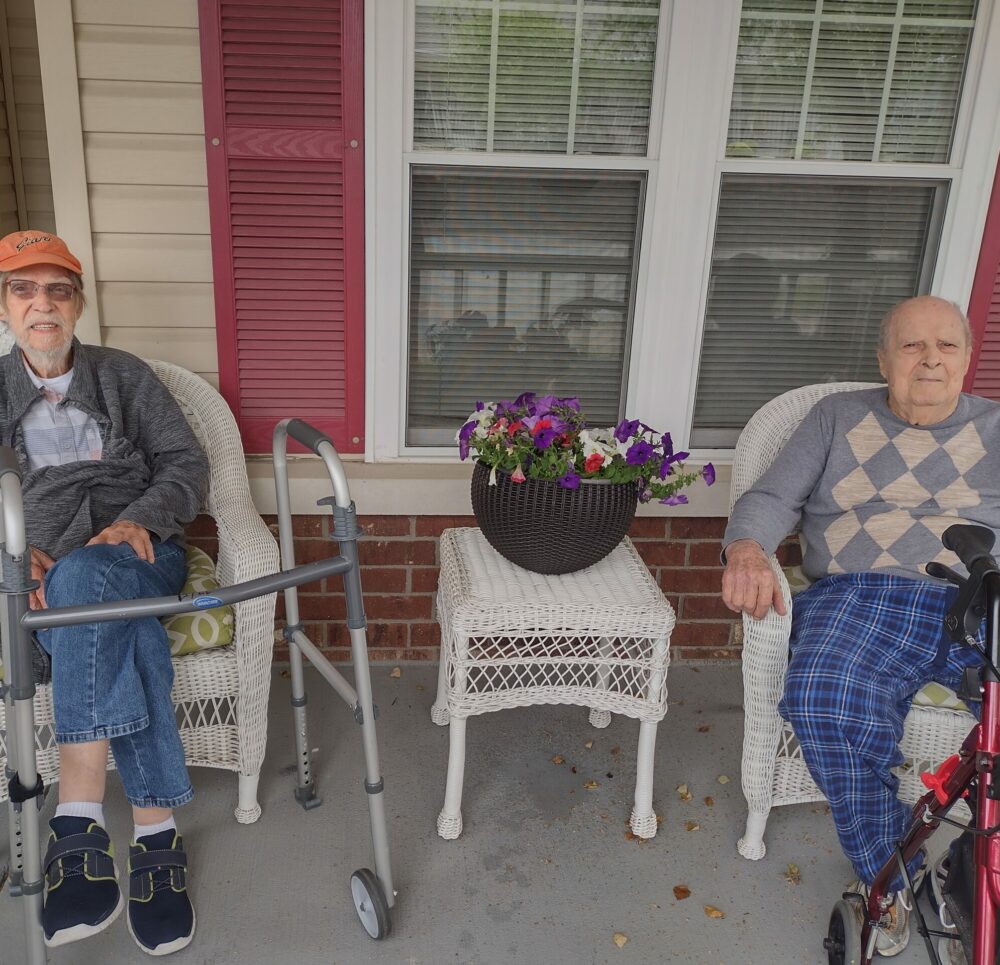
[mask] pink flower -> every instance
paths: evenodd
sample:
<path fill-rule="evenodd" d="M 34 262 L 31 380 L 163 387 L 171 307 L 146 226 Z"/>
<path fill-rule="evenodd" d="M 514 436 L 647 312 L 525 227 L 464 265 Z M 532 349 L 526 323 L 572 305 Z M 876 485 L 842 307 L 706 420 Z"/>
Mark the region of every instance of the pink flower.
<path fill-rule="evenodd" d="M 512 472 L 511 478 L 512 482 L 517 483 L 523 483 L 526 479 L 525 475 L 520 465 L 519 464 L 513 473 Z"/>

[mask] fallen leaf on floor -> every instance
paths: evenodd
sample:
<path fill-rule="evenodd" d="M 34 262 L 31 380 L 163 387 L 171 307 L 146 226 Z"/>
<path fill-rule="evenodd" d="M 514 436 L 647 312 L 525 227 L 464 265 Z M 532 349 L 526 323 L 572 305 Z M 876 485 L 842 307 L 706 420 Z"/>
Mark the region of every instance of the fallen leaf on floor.
<path fill-rule="evenodd" d="M 628 942 L 628 938 L 625 934 L 620 932 L 616 932 L 613 936 L 613 941 L 616 946 L 620 949 Z"/>
<path fill-rule="evenodd" d="M 578 773 L 577 768 L 575 765 L 571 767 L 571 773 L 575 774 Z"/>
<path fill-rule="evenodd" d="M 415 685 L 415 690 L 419 692 L 423 692 L 425 690 L 425 686 L 419 683 Z"/>
<path fill-rule="evenodd" d="M 710 905 L 704 905 L 704 912 L 707 917 L 714 919 L 725 919 L 725 914 L 721 910 L 714 906 Z"/>
<path fill-rule="evenodd" d="M 702 733 L 706 733 L 710 731 L 712 725 L 706 724 L 702 724 L 697 728 L 698 732 Z"/>
<path fill-rule="evenodd" d="M 630 830 L 625 830 L 624 835 L 625 839 L 629 841 L 635 840 L 637 836 Z"/>
<path fill-rule="evenodd" d="M 280 676 L 284 678 L 286 678 L 290 677 L 290 671 L 286 669 L 282 669 L 280 672 Z"/>
<path fill-rule="evenodd" d="M 673 887 L 673 893 L 676 900 L 680 901 L 690 897 L 691 892 L 689 887 L 685 885 L 677 885 Z"/>
<path fill-rule="evenodd" d="M 657 826 L 661 825 L 662 824 L 663 820 L 662 816 L 658 815 L 656 815 L 656 822 Z"/>
<path fill-rule="evenodd" d="M 551 762 L 558 765 L 565 763 L 565 759 L 560 755 L 556 754 L 551 758 Z"/>
<path fill-rule="evenodd" d="M 700 668 L 696 667 L 690 667 L 691 671 L 695 673 L 700 673 Z"/>
<path fill-rule="evenodd" d="M 610 749 L 610 754 L 615 755 L 619 754 L 620 752 L 620 747 L 616 745 Z"/>
<path fill-rule="evenodd" d="M 729 783 L 730 779 L 727 775 L 718 775 L 717 781 L 720 785 L 724 785 Z"/>
<path fill-rule="evenodd" d="M 593 747 L 594 742 L 593 740 L 589 740 L 585 742 L 584 747 L 589 750 Z"/>
<path fill-rule="evenodd" d="M 686 783 L 677 786 L 676 790 L 681 801 L 687 802 L 692 800 L 692 795 Z"/>
<path fill-rule="evenodd" d="M 704 802 L 707 807 L 713 807 L 715 802 L 713 796 L 707 796 L 704 798 Z"/>
<path fill-rule="evenodd" d="M 699 830 L 700 826 L 697 822 L 691 821 L 687 821 L 685 825 L 686 831 L 690 832 L 694 831 Z"/>
<path fill-rule="evenodd" d="M 401 678 L 401 669 L 397 666 L 392 669 L 389 675 L 392 678 Z"/>
<path fill-rule="evenodd" d="M 787 882 L 794 885 L 798 885 L 801 881 L 801 873 L 799 867 L 791 862 L 787 867 L 784 873 L 784 877 Z"/>
<path fill-rule="evenodd" d="M 595 789 L 599 787 L 599 783 L 594 780 L 590 780 L 584 783 L 583 787 L 587 789 Z"/>
<path fill-rule="evenodd" d="M 550 864 L 552 863 L 552 859 L 547 857 L 546 857 L 542 859 L 543 863 Z"/>

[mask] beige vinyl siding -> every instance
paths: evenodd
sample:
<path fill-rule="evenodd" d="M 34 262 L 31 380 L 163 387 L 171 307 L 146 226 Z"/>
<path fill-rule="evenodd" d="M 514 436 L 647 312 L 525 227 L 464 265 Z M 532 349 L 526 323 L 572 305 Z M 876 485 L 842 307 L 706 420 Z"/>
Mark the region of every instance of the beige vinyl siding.
<path fill-rule="evenodd" d="M 104 344 L 145 356 L 169 360 L 218 382 L 197 10 L 196 0 L 172 0 L 168 3 L 140 3 L 133 0 L 74 0 L 73 9 L 82 124 L 97 285 Z"/>
<path fill-rule="evenodd" d="M 55 230 L 55 222 L 40 72 L 35 15 L 33 0 L 6 0 L 7 27 L 19 141 L 21 173 L 25 192 L 26 216 L 24 227 L 51 231 Z M 3 231 L 13 231 L 19 228 L 15 204 L 8 207 L 7 198 L 14 199 L 13 176 L 5 167 L 3 174 Z M 9 142 L 6 138 L 6 114 L 4 110 L 5 158 L 9 158 Z"/>

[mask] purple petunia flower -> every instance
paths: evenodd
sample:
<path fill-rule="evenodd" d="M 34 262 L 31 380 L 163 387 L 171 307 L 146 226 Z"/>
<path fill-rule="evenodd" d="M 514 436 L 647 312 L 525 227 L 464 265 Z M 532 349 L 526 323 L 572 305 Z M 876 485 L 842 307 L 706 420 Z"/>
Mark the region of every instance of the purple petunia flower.
<path fill-rule="evenodd" d="M 514 408 L 526 407 L 532 410 L 535 399 L 535 393 L 531 392 L 524 392 L 516 398 L 512 404 Z"/>
<path fill-rule="evenodd" d="M 712 463 L 706 463 L 702 471 L 702 475 L 707 485 L 709 486 L 713 485 L 716 480 L 716 472 Z"/>
<path fill-rule="evenodd" d="M 634 436 L 639 429 L 640 425 L 639 420 L 622 420 L 615 429 L 614 434 L 615 439 L 622 443 L 626 442 Z"/>
<path fill-rule="evenodd" d="M 688 503 L 688 499 L 685 495 L 682 494 L 678 495 L 674 495 L 658 500 L 661 504 L 670 506 L 679 505 L 683 505 Z"/>
<path fill-rule="evenodd" d="M 475 411 L 479 412 L 484 410 L 485 404 L 481 401 L 477 401 L 475 407 Z"/>
<path fill-rule="evenodd" d="M 461 427 L 459 434 L 459 442 L 460 458 L 463 460 L 468 457 L 470 448 L 469 441 L 478 425 L 477 421 L 469 421 Z"/>
<path fill-rule="evenodd" d="M 551 427 L 540 430 L 534 437 L 534 443 L 537 448 L 542 450 L 546 449 L 562 434 L 561 431 Z"/>
<path fill-rule="evenodd" d="M 639 466 L 643 465 L 653 454 L 654 448 L 651 444 L 643 440 L 639 440 L 632 445 L 626 452 L 626 462 L 628 465 Z"/>
<path fill-rule="evenodd" d="M 568 489 L 575 489 L 579 488 L 580 482 L 580 476 L 570 468 L 564 475 L 557 480 L 560 487 Z"/>

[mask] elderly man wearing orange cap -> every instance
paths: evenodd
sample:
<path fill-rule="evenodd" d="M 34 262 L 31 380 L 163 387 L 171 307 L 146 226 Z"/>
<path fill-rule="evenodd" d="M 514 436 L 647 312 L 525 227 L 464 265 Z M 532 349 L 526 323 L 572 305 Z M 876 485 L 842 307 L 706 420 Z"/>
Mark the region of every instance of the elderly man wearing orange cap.
<path fill-rule="evenodd" d="M 0 360 L 0 444 L 14 448 L 20 462 L 32 575 L 40 584 L 30 599 L 32 609 L 178 594 L 186 577 L 182 529 L 199 511 L 207 486 L 207 461 L 176 402 L 147 365 L 127 352 L 79 343 L 73 332 L 84 307 L 81 265 L 62 240 L 49 232 L 16 231 L 0 240 L 0 310 L 18 348 Z M 46 944 L 56 946 L 95 934 L 112 923 L 125 905 L 102 812 L 109 746 L 133 810 L 135 829 L 128 860 L 129 895 L 127 918 L 130 933 L 143 951 L 158 956 L 186 947 L 192 939 L 196 920 L 186 889 L 186 857 L 172 811 L 193 796 L 171 701 L 172 670 L 166 633 L 156 618 L 43 630 L 37 636 L 42 665 L 50 658 L 60 771 L 59 800 L 46 852 L 43 922 Z"/>

